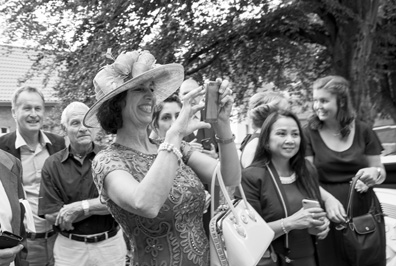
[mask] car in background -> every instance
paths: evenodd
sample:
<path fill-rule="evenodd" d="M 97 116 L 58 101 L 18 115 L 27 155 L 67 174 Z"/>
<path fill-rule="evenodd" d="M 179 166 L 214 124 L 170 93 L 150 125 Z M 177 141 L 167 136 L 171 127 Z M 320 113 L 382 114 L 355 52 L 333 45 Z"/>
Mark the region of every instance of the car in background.
<path fill-rule="evenodd" d="M 377 135 L 383 147 L 383 151 L 381 156 L 381 160 L 385 168 L 387 175 L 386 179 L 382 184 L 375 187 L 374 190 L 381 204 L 385 217 L 387 248 L 386 252 L 387 256 L 387 266 L 396 266 L 396 125 L 387 125 L 373 128 Z"/>

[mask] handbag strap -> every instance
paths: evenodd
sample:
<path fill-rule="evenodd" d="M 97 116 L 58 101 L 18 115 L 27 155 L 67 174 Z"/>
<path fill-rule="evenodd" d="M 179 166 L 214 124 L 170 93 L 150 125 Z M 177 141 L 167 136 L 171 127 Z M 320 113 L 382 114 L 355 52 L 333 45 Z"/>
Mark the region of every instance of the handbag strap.
<path fill-rule="evenodd" d="M 228 266 L 228 260 L 226 255 L 224 251 L 225 249 L 223 241 L 217 231 L 217 224 L 216 226 L 217 220 L 217 216 L 221 216 L 221 213 L 219 213 L 214 216 L 214 218 L 210 220 L 209 227 L 210 231 L 211 239 L 213 246 L 216 251 L 217 256 L 221 265 L 222 266 Z"/>
<path fill-rule="evenodd" d="M 277 182 L 273 173 L 268 164 L 266 164 L 267 169 L 270 174 L 270 175 L 275 186 L 277 192 L 279 196 L 280 200 L 282 204 L 283 210 L 284 208 L 285 217 L 288 217 L 288 213 L 286 205 L 286 203 L 283 197 L 279 186 Z M 286 238 L 285 243 L 286 250 L 287 249 L 289 249 L 289 236 L 287 232 L 285 235 Z"/>
<path fill-rule="evenodd" d="M 224 197 L 229 208 L 232 212 L 235 218 L 235 223 L 236 225 L 240 225 L 240 219 L 237 214 L 235 210 L 234 206 L 226 189 L 220 169 L 220 163 L 218 163 L 214 171 L 212 178 L 211 193 L 214 193 L 215 182 L 216 180 L 217 179 Z M 238 187 L 240 191 L 244 205 L 249 217 L 253 220 L 256 221 L 255 213 L 252 211 L 250 205 L 249 205 L 245 195 L 242 187 L 239 183 Z M 214 197 L 212 197 L 211 202 L 211 215 L 213 218 L 214 212 Z"/>

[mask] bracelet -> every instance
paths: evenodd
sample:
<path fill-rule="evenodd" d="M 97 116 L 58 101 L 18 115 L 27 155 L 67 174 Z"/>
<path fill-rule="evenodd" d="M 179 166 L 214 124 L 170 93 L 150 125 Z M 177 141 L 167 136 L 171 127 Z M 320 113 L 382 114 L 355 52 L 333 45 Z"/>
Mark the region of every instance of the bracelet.
<path fill-rule="evenodd" d="M 175 148 L 173 144 L 168 144 L 170 143 L 163 142 L 163 143 L 159 145 L 158 152 L 163 151 L 171 152 L 176 155 L 178 162 L 179 166 L 182 160 L 182 154 L 179 149 Z"/>
<path fill-rule="evenodd" d="M 234 142 L 235 138 L 235 136 L 234 134 L 231 138 L 227 139 L 223 139 L 218 137 L 216 133 L 215 138 L 216 142 L 220 144 L 228 144 Z"/>
<path fill-rule="evenodd" d="M 287 234 L 288 234 L 288 232 L 285 227 L 284 224 L 284 220 L 282 217 L 281 222 L 281 227 L 284 233 Z"/>

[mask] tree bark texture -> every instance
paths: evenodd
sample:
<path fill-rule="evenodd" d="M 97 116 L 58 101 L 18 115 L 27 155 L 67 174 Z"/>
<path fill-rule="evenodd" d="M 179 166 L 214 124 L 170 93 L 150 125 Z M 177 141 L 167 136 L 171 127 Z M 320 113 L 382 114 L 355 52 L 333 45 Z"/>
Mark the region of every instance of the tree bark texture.
<path fill-rule="evenodd" d="M 335 8 L 345 8 L 344 12 L 338 10 L 336 15 L 331 13 L 332 18 L 328 18 L 324 20 L 327 28 L 329 29 L 330 37 L 332 41 L 333 67 L 335 73 L 348 79 L 351 83 L 350 92 L 354 106 L 361 119 L 366 120 L 372 120 L 366 116 L 371 114 L 366 110 L 367 106 L 367 102 L 369 95 L 370 74 L 369 61 L 372 50 L 373 40 L 379 8 L 380 0 L 344 0 L 335 5 Z M 330 4 L 331 0 L 325 0 L 326 4 Z"/>

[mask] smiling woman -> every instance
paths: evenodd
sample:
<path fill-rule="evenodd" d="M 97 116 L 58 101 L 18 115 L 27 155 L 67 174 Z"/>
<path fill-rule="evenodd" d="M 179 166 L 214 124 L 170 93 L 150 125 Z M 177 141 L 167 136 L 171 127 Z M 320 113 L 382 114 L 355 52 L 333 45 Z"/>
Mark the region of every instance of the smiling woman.
<path fill-rule="evenodd" d="M 275 253 L 271 257 L 278 256 L 282 266 L 286 262 L 293 266 L 315 266 L 319 265 L 316 259 L 317 250 L 316 245 L 316 239 L 312 235 L 322 239 L 327 236 L 329 222 L 321 205 L 317 207 L 306 209 L 302 209 L 302 201 L 307 198 L 315 199 L 320 203 L 320 195 L 316 171 L 312 164 L 305 160 L 305 141 L 300 123 L 296 115 L 288 111 L 273 111 L 262 125 L 257 147 L 252 164 L 242 171 L 242 184 L 247 198 L 250 203 L 275 232 L 275 238 L 272 243 Z M 258 265 L 265 265 L 266 258 L 263 259 Z M 240 198 L 239 190 L 235 195 Z"/>
<path fill-rule="evenodd" d="M 357 215 L 366 214 L 369 210 L 374 211 L 371 207 L 371 202 L 375 203 L 377 208 L 380 208 L 378 200 L 374 193 L 366 193 L 367 189 L 372 190 L 373 185 L 380 184 L 384 181 L 386 174 L 380 158 L 381 146 L 375 133 L 364 122 L 357 120 L 351 101 L 349 93 L 349 82 L 341 76 L 328 76 L 316 80 L 313 85 L 313 94 L 314 102 L 313 109 L 314 113 L 305 130 L 305 134 L 307 138 L 307 159 L 313 163 L 318 168 L 318 176 L 321 187 L 322 198 L 325 202 L 327 215 L 332 222 L 329 237 L 319 243 L 319 259 L 322 265 L 334 265 L 343 266 L 354 264 L 376 266 L 385 265 L 385 242 L 378 246 L 378 251 L 382 258 L 375 263 L 364 264 L 356 262 L 358 258 L 349 258 L 349 252 L 339 243 L 343 243 L 343 233 L 334 229 L 346 222 L 346 211 L 350 184 L 353 178 L 360 178 L 359 182 L 355 188 L 360 194 L 355 200 L 353 213 Z"/>
<path fill-rule="evenodd" d="M 203 216 L 205 205 L 205 195 L 203 183 L 210 183 L 218 161 L 192 149 L 188 143 L 182 141 L 183 137 L 198 129 L 211 127 L 208 123 L 198 121 L 192 117 L 202 106 L 191 106 L 192 100 L 203 93 L 204 88 L 200 87 L 193 90 L 184 96 L 185 104 L 175 112 L 168 110 L 164 116 L 159 115 L 158 125 L 169 127 L 160 142 L 148 137 L 148 127 L 151 123 L 154 106 L 162 102 L 179 88 L 184 78 L 184 70 L 180 64 L 154 65 L 155 59 L 148 51 L 140 52 L 134 51 L 119 55 L 113 64 L 105 67 L 97 74 L 94 80 L 97 102 L 90 108 L 83 121 L 89 128 L 98 124 L 107 132 L 117 134 L 115 142 L 96 156 L 93 162 L 93 176 L 102 200 L 123 229 L 132 245 L 134 263 L 141 265 L 176 265 L 183 266 L 198 265 L 202 266 L 209 265 L 209 245 L 203 226 Z M 224 181 L 229 185 L 237 185 L 240 180 L 240 171 L 236 147 L 233 141 L 229 118 L 233 102 L 227 82 L 219 80 L 220 90 L 219 122 L 212 125 L 217 134 L 224 142 L 220 148 L 221 173 L 228 178 Z"/>

